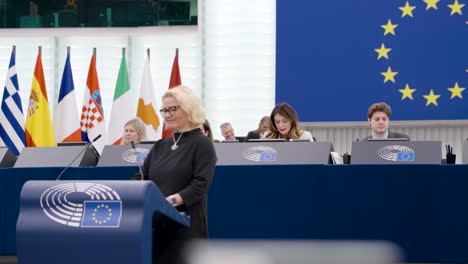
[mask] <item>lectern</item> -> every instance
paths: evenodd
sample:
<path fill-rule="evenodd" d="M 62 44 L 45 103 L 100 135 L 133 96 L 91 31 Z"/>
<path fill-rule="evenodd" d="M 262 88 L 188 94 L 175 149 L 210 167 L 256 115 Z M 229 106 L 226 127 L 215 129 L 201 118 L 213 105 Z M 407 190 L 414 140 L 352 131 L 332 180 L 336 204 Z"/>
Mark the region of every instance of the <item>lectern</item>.
<path fill-rule="evenodd" d="M 181 228 L 190 224 L 187 217 L 181 214 L 171 205 L 167 202 L 154 183 L 150 181 L 27 181 L 21 192 L 20 211 L 17 223 L 17 254 L 19 263 L 25 264 L 50 263 L 62 264 L 103 263 L 123 264 L 133 263 L 150 264 L 152 247 L 152 228 Z"/>

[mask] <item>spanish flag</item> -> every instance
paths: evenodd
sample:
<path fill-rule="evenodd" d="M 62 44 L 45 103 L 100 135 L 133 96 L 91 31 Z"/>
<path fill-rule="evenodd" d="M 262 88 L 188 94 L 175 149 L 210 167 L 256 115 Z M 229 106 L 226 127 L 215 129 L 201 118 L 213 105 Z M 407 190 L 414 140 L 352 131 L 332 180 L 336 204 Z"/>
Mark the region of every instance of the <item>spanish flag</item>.
<path fill-rule="evenodd" d="M 41 48 L 40 46 L 35 67 L 30 96 L 25 128 L 26 132 L 26 147 L 33 147 L 56 146 L 55 138 L 50 113 L 44 76 L 41 55 Z"/>

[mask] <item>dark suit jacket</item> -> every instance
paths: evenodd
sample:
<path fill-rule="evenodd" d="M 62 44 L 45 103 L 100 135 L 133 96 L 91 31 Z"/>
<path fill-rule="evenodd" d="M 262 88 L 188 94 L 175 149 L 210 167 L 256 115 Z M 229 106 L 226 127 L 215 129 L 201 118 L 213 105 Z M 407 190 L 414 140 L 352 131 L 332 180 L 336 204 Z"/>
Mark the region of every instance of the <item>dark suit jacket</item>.
<path fill-rule="evenodd" d="M 244 142 L 248 142 L 249 139 L 260 139 L 260 135 L 258 134 L 254 131 L 250 131 L 245 138 Z"/>
<path fill-rule="evenodd" d="M 406 138 L 410 139 L 408 135 L 401 133 L 393 132 L 389 131 L 388 134 L 388 138 Z M 361 140 L 364 141 L 369 141 L 367 140 L 373 137 L 371 136 L 369 136 Z"/>

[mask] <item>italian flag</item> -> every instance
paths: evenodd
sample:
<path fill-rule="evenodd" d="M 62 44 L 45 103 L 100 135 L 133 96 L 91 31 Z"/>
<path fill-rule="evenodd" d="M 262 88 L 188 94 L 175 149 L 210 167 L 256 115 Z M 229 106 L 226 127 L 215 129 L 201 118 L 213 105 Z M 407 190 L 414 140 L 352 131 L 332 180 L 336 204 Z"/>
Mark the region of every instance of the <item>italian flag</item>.
<path fill-rule="evenodd" d="M 125 54 L 125 49 L 124 49 L 122 57 L 118 76 L 114 95 L 113 104 L 109 128 L 108 139 L 109 144 L 117 145 L 121 143 L 125 123 L 131 119 L 135 118 L 135 112 L 131 94 L 126 61 Z"/>

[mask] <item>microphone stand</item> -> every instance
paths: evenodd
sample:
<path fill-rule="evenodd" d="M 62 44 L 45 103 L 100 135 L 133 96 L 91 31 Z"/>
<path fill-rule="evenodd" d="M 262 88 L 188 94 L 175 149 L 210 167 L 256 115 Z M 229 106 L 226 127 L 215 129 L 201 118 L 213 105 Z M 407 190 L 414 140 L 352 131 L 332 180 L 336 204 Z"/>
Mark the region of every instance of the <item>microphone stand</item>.
<path fill-rule="evenodd" d="M 142 169 L 140 165 L 138 165 L 139 172 L 141 176 L 140 180 L 144 180 L 144 175 Z M 129 142 L 131 143 L 132 148 L 136 154 L 137 151 L 135 147 L 135 145 L 133 141 Z"/>
<path fill-rule="evenodd" d="M 85 148 L 82 149 L 75 157 L 60 173 L 56 179 L 57 181 L 60 180 L 61 177 L 71 166 L 88 148 L 93 145 L 91 144 L 95 142 L 103 135 L 100 134 L 94 138 L 91 143 L 88 143 Z"/>

